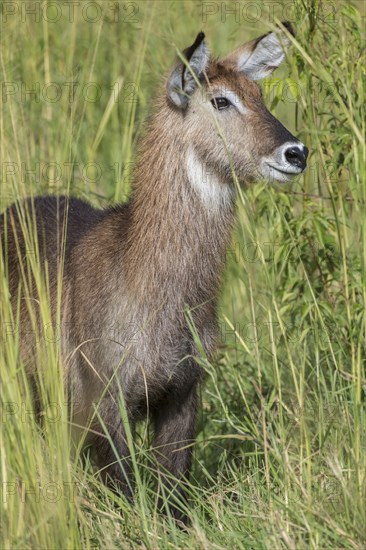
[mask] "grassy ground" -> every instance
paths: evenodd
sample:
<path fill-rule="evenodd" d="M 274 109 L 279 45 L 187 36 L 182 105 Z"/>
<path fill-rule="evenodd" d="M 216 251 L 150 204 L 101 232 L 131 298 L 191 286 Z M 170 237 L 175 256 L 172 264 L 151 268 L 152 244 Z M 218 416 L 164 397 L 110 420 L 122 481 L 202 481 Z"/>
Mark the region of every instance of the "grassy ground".
<path fill-rule="evenodd" d="M 73 6 L 65 3 L 17 2 L 3 4 L 0 53 L 2 90 L 0 115 L 1 211 L 17 198 L 32 194 L 68 192 L 100 205 L 123 200 L 128 192 L 136 145 L 157 86 L 174 59 L 174 48 L 190 45 L 199 29 L 205 31 L 215 55 L 226 53 L 241 42 L 265 32 L 275 16 L 292 21 L 298 33 L 285 67 L 263 84 L 268 106 L 310 149 L 309 171 L 291 186 L 270 188 L 259 182 L 240 199 L 238 223 L 230 251 L 220 310 L 222 341 L 215 364 L 205 364 L 209 379 L 202 391 L 202 406 L 192 482 L 189 488 L 191 527 L 186 533 L 156 512 L 149 448 L 149 431 L 142 427 L 134 450 L 138 486 L 135 505 L 130 506 L 100 485 L 88 460 L 81 461 L 79 451 L 72 451 L 59 365 L 57 335 L 47 337 L 47 355 L 39 358 L 40 369 L 44 366 L 44 425 L 35 422 L 17 346 L 19 336 L 10 313 L 6 276 L 1 266 L 1 367 L 2 389 L 1 428 L 1 549 L 147 548 L 361 548 L 366 544 L 365 323 L 366 273 L 364 68 L 365 40 L 363 26 L 365 11 L 362 2 L 299 0 L 284 3 L 237 2 L 235 15 L 228 13 L 234 3 L 182 1 L 176 2 L 86 2 Z M 28 261 L 37 271 L 37 255 L 30 246 Z"/>

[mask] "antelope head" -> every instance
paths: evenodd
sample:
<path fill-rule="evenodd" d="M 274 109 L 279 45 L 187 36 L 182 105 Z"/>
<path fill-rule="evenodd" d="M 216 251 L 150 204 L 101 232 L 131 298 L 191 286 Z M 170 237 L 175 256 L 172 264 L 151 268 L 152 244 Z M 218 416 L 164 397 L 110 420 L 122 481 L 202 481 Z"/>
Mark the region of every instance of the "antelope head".
<path fill-rule="evenodd" d="M 194 43 L 184 51 L 173 70 L 167 82 L 167 97 L 171 108 L 180 112 L 183 123 L 182 129 L 184 140 L 190 144 L 188 158 L 189 170 L 194 165 L 204 165 L 206 170 L 224 184 L 233 184 L 233 170 L 240 181 L 246 182 L 258 179 L 286 182 L 305 170 L 308 149 L 287 130 L 265 107 L 261 88 L 256 82 L 270 75 L 281 64 L 285 57 L 284 49 L 289 43 L 288 38 L 278 29 L 241 46 L 224 58 L 217 60 L 210 57 L 203 33 L 199 33 Z M 292 33 L 291 26 L 287 23 L 282 24 Z"/>

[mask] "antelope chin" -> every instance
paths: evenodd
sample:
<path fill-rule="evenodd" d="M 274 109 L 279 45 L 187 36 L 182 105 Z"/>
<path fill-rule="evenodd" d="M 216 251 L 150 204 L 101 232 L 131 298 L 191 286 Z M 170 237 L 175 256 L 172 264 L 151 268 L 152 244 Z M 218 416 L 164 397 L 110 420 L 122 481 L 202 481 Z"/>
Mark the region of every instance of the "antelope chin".
<path fill-rule="evenodd" d="M 284 165 L 273 162 L 274 163 L 267 162 L 263 162 L 261 168 L 261 174 L 263 178 L 271 182 L 273 181 L 286 182 L 292 181 L 295 176 L 299 175 L 304 171 L 300 168 L 297 168 L 291 165 L 287 164 Z"/>

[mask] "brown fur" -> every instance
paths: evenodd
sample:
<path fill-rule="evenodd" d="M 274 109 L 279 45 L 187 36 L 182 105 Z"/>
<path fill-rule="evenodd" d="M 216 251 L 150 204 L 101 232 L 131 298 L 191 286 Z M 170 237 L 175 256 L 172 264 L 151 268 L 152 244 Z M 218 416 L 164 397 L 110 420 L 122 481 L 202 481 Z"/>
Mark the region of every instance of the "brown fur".
<path fill-rule="evenodd" d="M 90 437 L 105 475 L 119 485 L 126 495 L 131 495 L 129 453 L 118 405 L 121 389 L 131 425 L 148 415 L 153 419 L 155 430 L 155 443 L 165 486 L 175 485 L 164 473 L 165 467 L 178 482 L 189 474 L 192 448 L 186 446 L 194 440 L 197 405 L 197 388 L 204 374 L 195 358 L 199 355 L 184 312 L 189 309 L 206 353 L 211 359 L 214 351 L 217 331 L 216 308 L 226 249 L 229 242 L 235 214 L 235 193 L 228 153 L 217 134 L 209 100 L 219 88 L 230 89 L 239 96 L 249 114 L 244 116 L 235 111 L 224 113 L 220 121 L 234 168 L 244 181 L 256 178 L 260 157 L 269 154 L 282 142 L 295 139 L 264 107 L 258 85 L 234 69 L 232 55 L 227 62 L 211 61 L 201 81 L 204 92 L 197 90 L 191 95 L 189 108 L 183 111 L 171 104 L 164 91 L 158 99 L 156 109 L 140 147 L 132 195 L 128 204 L 100 211 L 81 201 L 62 197 L 40 197 L 27 203 L 38 232 L 41 267 L 48 263 L 52 312 L 56 316 L 57 282 L 63 243 L 65 247 L 64 273 L 62 279 L 61 345 L 63 365 L 75 411 L 74 421 L 87 426 L 93 405 L 101 399 L 99 410 L 122 461 L 118 462 L 106 438 L 91 433 Z M 17 303 L 26 247 L 17 208 L 13 205 L 0 220 L 0 236 L 7 260 L 10 288 L 14 309 Z M 186 162 L 188 151 L 192 146 L 207 170 L 219 178 L 221 187 L 230 186 L 229 198 L 216 208 L 209 209 L 189 181 Z M 31 338 L 21 338 L 22 353 L 30 371 L 35 373 L 36 342 Z M 21 326 L 30 326 L 29 299 L 38 298 L 34 280 L 28 293 L 22 288 L 23 295 L 29 297 L 22 303 Z M 92 428 L 104 432 L 95 421 Z M 7 243 L 3 232 L 7 225 Z"/>

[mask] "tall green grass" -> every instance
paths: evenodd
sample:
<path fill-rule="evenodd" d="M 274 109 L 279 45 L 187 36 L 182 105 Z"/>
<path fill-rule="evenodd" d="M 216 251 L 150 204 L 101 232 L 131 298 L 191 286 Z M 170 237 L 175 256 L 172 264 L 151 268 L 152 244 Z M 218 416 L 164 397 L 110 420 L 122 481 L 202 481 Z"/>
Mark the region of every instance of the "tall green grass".
<path fill-rule="evenodd" d="M 158 85 L 174 59 L 175 49 L 190 45 L 198 31 L 204 29 L 215 55 L 222 54 L 267 30 L 269 20 L 291 18 L 297 32 L 285 67 L 263 84 L 267 102 L 274 113 L 310 148 L 309 171 L 290 186 L 270 187 L 260 182 L 248 190 L 238 203 L 238 223 L 230 250 L 220 308 L 221 345 L 214 363 L 202 362 L 209 376 L 201 394 L 202 405 L 192 481 L 188 486 L 191 526 L 186 533 L 157 511 L 149 427 L 142 427 L 132 448 L 137 484 L 135 503 L 131 506 L 100 484 L 91 460 L 72 445 L 59 358 L 58 335 L 51 328 L 47 285 L 40 273 L 35 237 L 29 234 L 25 269 L 34 274 L 41 293 L 42 321 L 48 332 L 40 336 L 39 369 L 41 423 L 36 420 L 25 371 L 18 353 L 19 334 L 17 316 L 11 312 L 6 271 L 1 259 L 1 372 L 2 394 L 1 423 L 1 548 L 300 548 L 361 548 L 366 544 L 365 339 L 366 258 L 365 179 L 364 6 L 359 2 L 295 0 L 290 11 L 279 4 L 241 2 L 238 20 L 222 11 L 221 3 L 184 2 L 145 2 L 121 3 L 119 12 L 111 10 L 112 3 L 100 3 L 104 12 L 82 11 L 87 2 L 71 11 L 63 7 L 59 21 L 54 7 L 36 22 L 19 1 L 15 14 L 2 17 L 0 60 L 3 89 L 0 113 L 1 211 L 18 198 L 46 193 L 69 193 L 101 206 L 127 197 L 136 146 Z M 43 11 L 48 5 L 34 2 Z"/>

